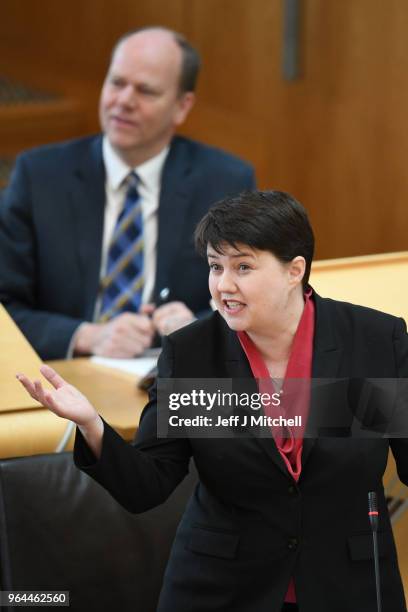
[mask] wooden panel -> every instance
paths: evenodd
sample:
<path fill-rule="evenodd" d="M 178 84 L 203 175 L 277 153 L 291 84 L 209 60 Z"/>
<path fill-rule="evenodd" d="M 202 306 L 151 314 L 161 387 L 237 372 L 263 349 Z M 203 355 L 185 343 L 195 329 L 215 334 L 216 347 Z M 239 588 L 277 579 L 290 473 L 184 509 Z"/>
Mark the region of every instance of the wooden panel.
<path fill-rule="evenodd" d="M 184 129 L 184 133 L 230 150 L 252 161 L 256 166 L 260 187 L 288 190 L 304 203 L 310 211 L 317 238 L 317 257 L 325 258 L 408 249 L 407 183 L 404 169 L 408 158 L 408 123 L 405 116 L 408 103 L 408 36 L 408 4 L 399 0 L 310 0 L 302 3 L 301 51 L 303 76 L 295 82 L 283 82 L 281 71 L 283 0 L 139 0 L 73 1 L 69 3 L 46 0 L 3 0 L 0 28 L 0 69 L 22 63 L 31 75 L 41 77 L 47 72 L 59 73 L 61 81 L 73 79 L 84 82 L 84 97 L 90 99 L 86 119 L 87 130 L 96 128 L 96 93 L 105 70 L 111 45 L 119 34 L 134 27 L 159 23 L 184 31 L 202 53 L 204 62 L 197 106 Z"/>
<path fill-rule="evenodd" d="M 243 0 L 208 0 L 204 2 L 193 0 L 191 4 L 190 22 L 188 28 L 188 34 L 203 56 L 203 69 L 198 88 L 198 103 L 182 132 L 209 143 L 223 147 L 250 161 L 255 165 L 260 187 L 277 187 L 280 173 L 280 159 L 272 168 L 270 164 L 271 134 L 276 134 L 283 118 L 279 110 L 281 103 L 280 96 L 268 99 L 270 81 L 276 85 L 271 89 L 282 88 L 280 72 L 280 56 L 282 12 L 282 2 L 278 0 L 257 0 L 250 2 Z"/>
<path fill-rule="evenodd" d="M 315 133 L 314 158 L 316 165 L 303 185 L 301 197 L 312 207 L 319 232 L 321 250 L 339 256 L 346 248 L 348 254 L 358 254 L 406 248 L 407 217 L 402 214 L 401 204 L 408 194 L 402 184 L 403 161 L 408 151 L 408 132 L 404 129 L 403 110 L 407 105 L 408 87 L 401 79 L 401 60 L 407 68 L 408 42 L 404 32 L 408 17 L 408 5 L 395 0 L 385 3 L 379 1 L 363 0 L 339 3 L 315 0 L 308 5 L 305 25 L 310 41 L 307 45 L 305 73 L 309 86 L 306 99 L 309 130 Z M 313 134 L 309 131 L 309 141 L 313 143 Z"/>
<path fill-rule="evenodd" d="M 0 45 L 9 52 L 9 62 L 14 60 L 13 55 L 41 61 L 45 59 L 56 67 L 86 78 L 99 79 L 103 77 L 108 62 L 111 49 L 117 38 L 125 32 L 135 28 L 158 23 L 174 29 L 183 29 L 184 0 L 146 0 L 142 1 L 126 0 L 117 1 L 113 0 L 70 0 L 70 2 L 49 0 L 2 0 L 0 27 Z"/>
<path fill-rule="evenodd" d="M 192 119 L 193 129 L 211 141 L 242 153 L 246 147 L 248 156 L 256 162 L 261 187 L 278 188 L 293 192 L 309 208 L 317 235 L 317 255 L 322 258 L 403 249 L 407 247 L 408 216 L 405 214 L 405 201 L 408 195 L 404 168 L 408 153 L 408 130 L 404 116 L 408 101 L 408 82 L 401 77 L 408 67 L 408 40 L 403 32 L 408 20 L 408 5 L 393 0 L 390 3 L 357 0 L 356 2 L 310 0 L 303 4 L 302 57 L 303 57 L 303 78 L 291 83 L 283 82 L 280 73 L 282 2 L 195 2 L 196 31 L 200 31 L 205 58 L 212 63 L 211 76 L 203 76 L 203 105 Z M 214 19 L 206 13 L 219 13 L 210 30 L 210 23 Z"/>
<path fill-rule="evenodd" d="M 23 149 L 47 143 L 71 138 L 74 134 L 83 132 L 86 125 L 86 119 L 79 102 L 74 100 L 60 100 L 55 102 L 0 107 L 0 119 L 1 153 L 10 155 L 17 153 Z"/>

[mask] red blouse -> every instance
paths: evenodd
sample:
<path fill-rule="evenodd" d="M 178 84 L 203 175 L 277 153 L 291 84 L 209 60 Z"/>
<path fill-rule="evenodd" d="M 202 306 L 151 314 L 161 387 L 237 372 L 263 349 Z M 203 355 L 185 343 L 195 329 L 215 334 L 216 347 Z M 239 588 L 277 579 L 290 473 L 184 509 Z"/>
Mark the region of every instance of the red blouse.
<path fill-rule="evenodd" d="M 310 289 L 305 295 L 305 305 L 293 342 L 281 391 L 281 401 L 279 407 L 265 406 L 264 411 L 265 415 L 275 417 L 282 415 L 287 418 L 301 417 L 301 426 L 297 427 L 295 433 L 289 426 L 285 429 L 270 428 L 279 452 L 290 474 L 297 483 L 301 472 L 301 459 L 303 444 L 303 435 L 309 413 L 310 399 L 310 383 L 312 368 L 315 309 L 311 296 L 312 292 Z M 266 365 L 260 353 L 246 332 L 238 332 L 238 338 L 247 357 L 253 374 L 257 380 L 260 393 L 275 394 L 275 389 Z M 295 603 L 296 597 L 293 579 L 291 578 L 286 596 L 285 601 Z"/>

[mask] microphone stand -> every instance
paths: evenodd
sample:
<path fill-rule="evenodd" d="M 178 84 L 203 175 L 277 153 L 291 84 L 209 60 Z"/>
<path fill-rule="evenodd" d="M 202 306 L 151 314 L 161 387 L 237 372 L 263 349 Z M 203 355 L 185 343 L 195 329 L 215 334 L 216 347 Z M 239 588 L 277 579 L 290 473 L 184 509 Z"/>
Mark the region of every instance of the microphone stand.
<path fill-rule="evenodd" d="M 368 514 L 372 531 L 373 537 L 374 562 L 375 572 L 376 590 L 377 608 L 377 612 L 382 612 L 381 597 L 379 564 L 378 541 L 377 537 L 378 521 L 379 514 L 378 511 L 377 496 L 376 492 L 368 492 Z"/>

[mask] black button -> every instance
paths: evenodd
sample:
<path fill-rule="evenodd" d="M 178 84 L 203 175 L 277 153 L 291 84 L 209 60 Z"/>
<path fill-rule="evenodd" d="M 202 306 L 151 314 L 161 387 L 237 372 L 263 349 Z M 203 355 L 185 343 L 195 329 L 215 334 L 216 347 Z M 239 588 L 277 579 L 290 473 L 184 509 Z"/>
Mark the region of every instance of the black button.
<path fill-rule="evenodd" d="M 290 550 L 294 550 L 297 548 L 298 544 L 298 538 L 294 537 L 292 537 L 288 539 L 288 547 Z"/>
<path fill-rule="evenodd" d="M 288 488 L 288 492 L 291 496 L 296 495 L 297 491 L 295 486 L 294 485 L 290 485 Z"/>

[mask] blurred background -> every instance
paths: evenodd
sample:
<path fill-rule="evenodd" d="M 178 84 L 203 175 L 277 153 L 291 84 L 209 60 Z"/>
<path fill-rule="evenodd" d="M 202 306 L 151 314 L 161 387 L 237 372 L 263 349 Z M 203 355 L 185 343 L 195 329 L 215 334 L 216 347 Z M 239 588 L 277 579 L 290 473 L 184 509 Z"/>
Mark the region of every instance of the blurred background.
<path fill-rule="evenodd" d="M 408 250 L 408 182 L 404 165 L 408 162 L 408 2 L 400 0 L 211 0 L 2 0 L 0 23 L 0 182 L 4 185 L 16 154 L 24 148 L 98 132 L 97 101 L 113 44 L 123 32 L 146 25 L 163 25 L 184 33 L 202 54 L 203 68 L 199 83 L 197 104 L 182 131 L 189 136 L 231 151 L 255 164 L 259 187 L 289 191 L 308 208 L 316 231 L 318 259 Z M 294 78 L 285 77 L 284 59 L 295 59 Z"/>

